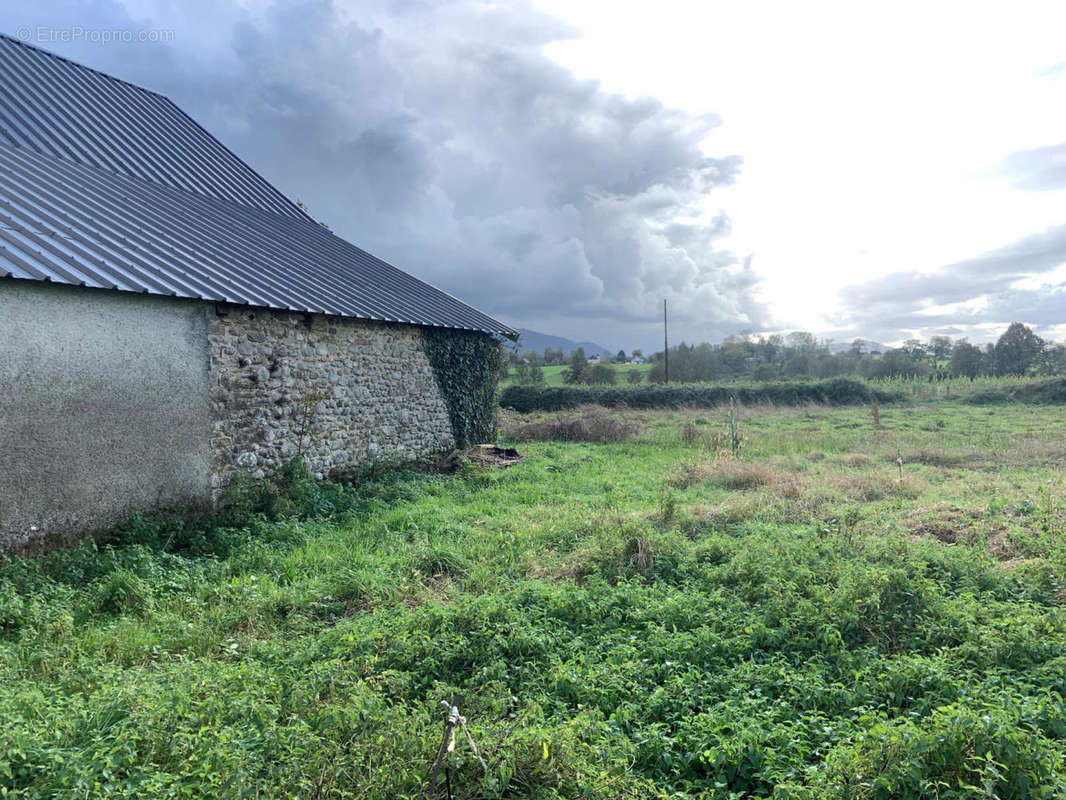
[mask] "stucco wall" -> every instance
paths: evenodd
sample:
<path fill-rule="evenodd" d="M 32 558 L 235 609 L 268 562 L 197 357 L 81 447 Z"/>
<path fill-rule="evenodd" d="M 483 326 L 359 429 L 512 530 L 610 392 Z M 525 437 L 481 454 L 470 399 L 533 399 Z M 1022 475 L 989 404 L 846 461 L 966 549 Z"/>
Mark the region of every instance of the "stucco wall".
<path fill-rule="evenodd" d="M 455 446 L 447 409 L 426 354 L 420 327 L 249 308 L 13 280 L 0 280 L 0 485 L 0 550 L 30 554 L 112 526 L 134 512 L 169 506 L 208 506 L 235 471 L 244 470 L 256 477 L 300 454 L 317 474 L 372 462 L 423 459 Z"/>
<path fill-rule="evenodd" d="M 235 469 L 245 468 L 256 476 L 300 453 L 317 474 L 383 460 L 395 461 L 423 458 L 453 448 L 454 440 L 446 407 L 424 349 L 420 327 L 367 322 L 343 318 L 233 307 L 212 319 L 209 327 L 215 484 L 220 486 Z"/>
<path fill-rule="evenodd" d="M 214 313 L 213 304 L 12 280 L 0 280 L 0 475 L 0 549 L 29 552 L 66 541 L 85 531 L 109 527 L 133 510 L 170 505 L 196 505 L 209 502 L 211 483 L 211 408 L 208 396 L 207 326 Z"/>

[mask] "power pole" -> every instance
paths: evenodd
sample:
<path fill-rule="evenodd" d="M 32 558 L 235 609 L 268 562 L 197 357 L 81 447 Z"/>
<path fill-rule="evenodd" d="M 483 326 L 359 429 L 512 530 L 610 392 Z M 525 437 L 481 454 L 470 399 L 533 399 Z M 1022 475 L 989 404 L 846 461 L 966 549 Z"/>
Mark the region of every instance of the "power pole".
<path fill-rule="evenodd" d="M 664 336 L 664 383 L 669 384 L 669 367 L 668 344 L 667 311 L 667 301 L 664 297 L 663 304 Z"/>

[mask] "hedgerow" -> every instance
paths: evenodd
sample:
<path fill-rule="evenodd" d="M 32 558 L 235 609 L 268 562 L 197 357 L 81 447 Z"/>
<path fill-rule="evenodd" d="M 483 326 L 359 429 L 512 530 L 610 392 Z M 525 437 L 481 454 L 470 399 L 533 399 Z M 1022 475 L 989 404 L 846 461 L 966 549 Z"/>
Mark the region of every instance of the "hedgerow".
<path fill-rule="evenodd" d="M 636 387 L 542 387 L 515 385 L 507 387 L 500 395 L 500 406 L 520 412 L 564 410 L 587 404 L 596 404 L 608 407 L 623 406 L 639 409 L 669 409 L 685 407 L 712 408 L 728 404 L 731 397 L 743 404 L 769 403 L 786 406 L 813 403 L 832 405 L 862 404 L 868 401 L 871 391 L 878 402 L 896 402 L 903 398 L 902 394 L 881 389 L 874 389 L 859 381 L 842 378 L 813 383 L 779 382 L 755 386 L 668 385 L 658 384 Z"/>
<path fill-rule="evenodd" d="M 1002 387 L 981 389 L 963 397 L 964 402 L 975 405 L 996 405 L 1010 403 L 1041 404 L 1066 404 L 1066 379 L 1055 378 L 1042 381 L 1027 382 L 1016 385 L 1008 384 Z"/>

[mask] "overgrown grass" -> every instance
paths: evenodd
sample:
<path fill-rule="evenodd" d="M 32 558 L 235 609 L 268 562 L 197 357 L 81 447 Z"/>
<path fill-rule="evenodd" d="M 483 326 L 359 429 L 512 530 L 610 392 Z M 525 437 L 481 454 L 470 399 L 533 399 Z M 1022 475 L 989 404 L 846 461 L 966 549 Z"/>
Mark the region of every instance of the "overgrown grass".
<path fill-rule="evenodd" d="M 545 441 L 558 441 L 612 443 L 630 440 L 639 433 L 641 426 L 632 416 L 610 411 L 600 406 L 587 406 L 570 413 L 543 415 L 538 418 L 521 418 L 517 415 L 503 411 L 501 433 L 518 442 Z"/>
<path fill-rule="evenodd" d="M 720 447 L 726 411 L 614 412 L 640 431 L 633 439 L 605 444 L 551 441 L 522 443 L 525 461 L 507 470 L 462 469 L 454 476 L 382 471 L 322 485 L 291 469 L 273 486 L 244 486 L 229 514 L 199 524 L 144 518 L 121 528 L 112 542 L 0 565 L 0 791 L 14 797 L 221 797 L 418 798 L 441 739 L 443 699 L 457 701 L 490 768 L 486 776 L 461 737 L 448 763 L 455 797 L 1052 798 L 1066 796 L 1066 565 L 1064 484 L 1066 417 L 1055 407 L 938 405 L 882 408 L 876 428 L 865 410 L 740 408 L 741 460 Z M 552 423 L 545 415 L 511 423 Z"/>

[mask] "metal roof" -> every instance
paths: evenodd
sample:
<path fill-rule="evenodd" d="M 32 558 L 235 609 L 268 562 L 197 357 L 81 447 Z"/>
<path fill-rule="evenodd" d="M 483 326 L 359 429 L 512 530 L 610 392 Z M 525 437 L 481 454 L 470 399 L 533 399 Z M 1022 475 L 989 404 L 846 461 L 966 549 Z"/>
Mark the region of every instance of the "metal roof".
<path fill-rule="evenodd" d="M 165 98 L 0 35 L 0 276 L 375 320 L 475 330 L 514 338 L 516 332 L 438 289 L 348 243 L 315 222 L 194 123 Z"/>
<path fill-rule="evenodd" d="M 317 222 L 280 215 L 51 158 L 0 144 L 0 277 L 9 277 L 394 322 L 474 330 L 511 337 L 516 332 L 462 302 L 337 237 Z"/>
<path fill-rule="evenodd" d="M 166 97 L 86 67 L 17 40 L 0 34 L 0 135 L 6 143 L 66 160 L 295 217 L 307 215 L 197 124 Z"/>

